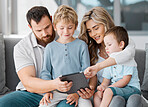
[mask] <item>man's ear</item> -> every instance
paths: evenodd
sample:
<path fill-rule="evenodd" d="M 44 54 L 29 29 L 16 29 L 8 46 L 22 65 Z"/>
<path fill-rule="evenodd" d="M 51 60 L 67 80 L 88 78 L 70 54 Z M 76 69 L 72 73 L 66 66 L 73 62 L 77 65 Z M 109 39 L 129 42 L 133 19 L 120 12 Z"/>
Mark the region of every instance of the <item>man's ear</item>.
<path fill-rule="evenodd" d="M 29 25 L 31 24 L 28 24 L 29 28 L 31 29 L 33 28 Z"/>
<path fill-rule="evenodd" d="M 52 23 L 52 16 L 50 16 L 51 21 Z"/>
<path fill-rule="evenodd" d="M 121 41 L 119 45 L 120 48 L 123 49 L 125 45 L 124 41 Z"/>

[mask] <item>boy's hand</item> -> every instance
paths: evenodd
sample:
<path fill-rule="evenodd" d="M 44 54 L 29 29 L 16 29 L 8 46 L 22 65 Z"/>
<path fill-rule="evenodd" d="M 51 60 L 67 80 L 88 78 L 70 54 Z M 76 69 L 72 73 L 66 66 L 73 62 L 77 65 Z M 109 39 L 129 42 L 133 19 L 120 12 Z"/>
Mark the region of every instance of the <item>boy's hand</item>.
<path fill-rule="evenodd" d="M 90 90 L 89 88 L 85 88 L 85 91 L 84 89 L 80 89 L 79 91 L 76 92 L 84 99 L 88 99 L 92 97 L 94 93 L 94 88 L 93 90 L 90 86 Z"/>
<path fill-rule="evenodd" d="M 61 81 L 60 78 L 57 78 L 55 79 L 56 89 L 62 92 L 66 92 L 70 90 L 72 86 L 72 82 L 69 82 L 69 83 L 66 81 Z"/>
<path fill-rule="evenodd" d="M 78 103 L 79 95 L 76 93 L 72 93 L 74 94 L 69 94 L 67 97 L 67 102 L 65 103 L 70 103 L 71 106 L 75 101 L 75 107 L 79 104 Z"/>
<path fill-rule="evenodd" d="M 49 99 L 53 99 L 53 94 L 51 93 L 46 93 L 40 101 L 40 105 L 44 105 L 44 104 L 48 105 L 48 103 L 51 103 Z"/>

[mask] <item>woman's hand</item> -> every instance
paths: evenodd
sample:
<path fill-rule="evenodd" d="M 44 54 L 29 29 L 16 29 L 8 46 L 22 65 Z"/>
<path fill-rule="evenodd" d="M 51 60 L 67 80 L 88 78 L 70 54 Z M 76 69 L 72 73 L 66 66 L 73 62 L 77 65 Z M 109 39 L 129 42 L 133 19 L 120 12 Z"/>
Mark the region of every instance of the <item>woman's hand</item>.
<path fill-rule="evenodd" d="M 76 93 L 72 93 L 74 94 L 69 94 L 67 97 L 67 102 L 65 103 L 70 103 L 71 106 L 75 101 L 75 107 L 79 104 L 78 103 L 79 95 Z"/>
<path fill-rule="evenodd" d="M 85 88 L 85 90 L 83 89 L 79 89 L 81 90 L 76 92 L 81 96 L 79 97 L 82 97 L 84 99 L 88 99 L 92 97 L 94 93 L 94 89 Z M 91 88 L 91 87 L 90 86 L 90 88 Z"/>
<path fill-rule="evenodd" d="M 85 69 L 84 74 L 87 79 L 90 78 L 91 78 L 97 74 L 98 70 L 98 65 L 99 64 L 95 65 L 89 67 Z"/>
<path fill-rule="evenodd" d="M 70 90 L 72 86 L 72 82 L 69 82 L 69 83 L 66 81 L 61 81 L 60 78 L 56 78 L 55 81 L 56 89 L 62 92 L 66 92 Z"/>
<path fill-rule="evenodd" d="M 40 105 L 44 105 L 44 104 L 48 105 L 48 103 L 51 103 L 49 99 L 53 99 L 53 94 L 51 93 L 46 93 L 40 101 Z"/>

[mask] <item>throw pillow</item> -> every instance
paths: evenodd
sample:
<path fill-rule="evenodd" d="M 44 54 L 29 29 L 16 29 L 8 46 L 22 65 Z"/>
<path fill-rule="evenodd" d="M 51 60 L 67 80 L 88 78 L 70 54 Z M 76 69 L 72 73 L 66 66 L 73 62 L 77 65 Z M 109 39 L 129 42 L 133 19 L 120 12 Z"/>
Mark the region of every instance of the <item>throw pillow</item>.
<path fill-rule="evenodd" d="M 5 57 L 4 44 L 4 40 L 2 35 L 0 33 L 0 95 L 4 94 L 5 93 L 9 90 L 5 85 Z"/>
<path fill-rule="evenodd" d="M 145 59 L 146 63 L 145 68 L 145 72 L 143 82 L 141 87 L 142 93 L 147 100 L 148 98 L 148 43 L 146 43 L 146 48 L 145 46 L 146 54 L 146 61 Z"/>

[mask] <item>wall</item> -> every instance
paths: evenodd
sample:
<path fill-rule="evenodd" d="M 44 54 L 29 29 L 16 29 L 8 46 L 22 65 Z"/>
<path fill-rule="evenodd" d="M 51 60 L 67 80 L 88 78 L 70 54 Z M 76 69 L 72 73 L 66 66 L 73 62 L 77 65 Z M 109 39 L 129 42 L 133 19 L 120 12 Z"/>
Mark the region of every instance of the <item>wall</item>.
<path fill-rule="evenodd" d="M 148 34 L 147 36 L 143 36 L 138 35 L 134 36 L 130 36 L 130 38 L 133 38 L 131 39 L 135 42 L 136 48 L 137 49 L 145 49 L 145 43 L 148 43 Z"/>

